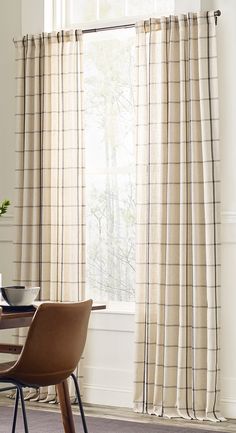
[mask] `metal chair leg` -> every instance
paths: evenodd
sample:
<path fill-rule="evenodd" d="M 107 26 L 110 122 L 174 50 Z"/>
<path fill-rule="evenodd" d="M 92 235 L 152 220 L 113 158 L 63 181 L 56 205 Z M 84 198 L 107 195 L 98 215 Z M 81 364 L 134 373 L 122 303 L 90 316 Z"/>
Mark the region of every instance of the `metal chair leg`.
<path fill-rule="evenodd" d="M 12 428 L 12 433 L 15 433 L 16 423 L 18 410 L 19 396 L 19 391 L 17 387 L 15 399 L 14 412 Z"/>
<path fill-rule="evenodd" d="M 76 377 L 72 372 L 71 376 L 74 382 L 76 393 L 78 401 L 81 417 L 82 422 L 84 431 L 84 433 L 88 433 L 88 431 L 85 416 L 83 408 L 82 400 L 81 399 L 79 387 L 78 382 Z"/>
<path fill-rule="evenodd" d="M 28 425 L 27 420 L 25 405 L 23 393 L 21 386 L 18 386 L 19 393 L 20 395 L 22 411 L 23 418 L 24 424 L 25 433 L 29 433 Z"/>

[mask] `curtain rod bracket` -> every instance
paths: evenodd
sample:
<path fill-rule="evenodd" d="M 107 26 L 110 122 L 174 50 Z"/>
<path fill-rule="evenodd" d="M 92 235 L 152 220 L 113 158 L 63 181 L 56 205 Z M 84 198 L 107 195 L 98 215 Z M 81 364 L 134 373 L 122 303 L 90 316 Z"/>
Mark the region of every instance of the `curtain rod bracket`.
<path fill-rule="evenodd" d="M 214 13 L 215 21 L 215 25 L 217 25 L 217 21 L 219 16 L 221 16 L 221 11 L 220 10 L 216 10 Z"/>

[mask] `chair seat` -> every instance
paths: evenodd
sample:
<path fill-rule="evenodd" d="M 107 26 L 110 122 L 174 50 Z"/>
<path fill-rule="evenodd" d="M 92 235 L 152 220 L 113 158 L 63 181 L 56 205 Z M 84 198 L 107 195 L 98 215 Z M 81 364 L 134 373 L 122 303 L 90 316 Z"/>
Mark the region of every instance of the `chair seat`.
<path fill-rule="evenodd" d="M 0 377 L 2 372 L 3 373 L 9 369 L 14 365 L 16 361 L 10 361 L 12 362 L 8 362 L 0 363 Z"/>

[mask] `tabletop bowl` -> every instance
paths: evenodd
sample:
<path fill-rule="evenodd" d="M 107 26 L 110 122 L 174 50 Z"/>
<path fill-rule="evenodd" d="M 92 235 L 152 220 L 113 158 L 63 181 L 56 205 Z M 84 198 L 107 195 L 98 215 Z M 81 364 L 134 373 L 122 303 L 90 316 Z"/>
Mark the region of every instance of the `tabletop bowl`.
<path fill-rule="evenodd" d="M 9 286 L 7 287 L 1 287 L 1 292 L 4 299 L 9 305 L 14 306 L 27 306 L 32 305 L 32 304 L 35 300 L 39 292 L 40 288 L 41 287 L 36 287 L 14 286 Z"/>

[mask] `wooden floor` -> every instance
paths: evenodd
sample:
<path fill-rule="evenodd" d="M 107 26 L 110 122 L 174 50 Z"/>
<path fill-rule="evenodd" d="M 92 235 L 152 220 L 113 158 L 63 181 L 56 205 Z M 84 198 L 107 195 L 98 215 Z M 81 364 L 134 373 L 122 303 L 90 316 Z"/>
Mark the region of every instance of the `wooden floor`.
<path fill-rule="evenodd" d="M 90 416 L 95 416 L 126 420 L 128 421 L 148 423 L 157 424 L 174 425 L 182 427 L 191 425 L 196 428 L 203 429 L 208 429 L 214 431 L 232 432 L 236 432 L 236 419 L 232 419 L 222 422 L 217 423 L 213 422 L 188 421 L 180 419 L 164 419 L 156 416 L 152 416 L 144 414 L 139 414 L 132 411 L 132 409 L 121 408 L 117 408 L 104 406 L 89 406 L 85 406 L 86 414 Z"/>
<path fill-rule="evenodd" d="M 228 419 L 227 421 L 218 423 L 209 422 L 191 421 L 187 421 L 180 419 L 174 419 L 170 420 L 148 415 L 135 413 L 130 409 L 105 406 L 91 405 L 84 405 L 85 412 L 87 416 L 99 417 L 103 418 L 127 420 L 128 421 L 134 422 L 153 423 L 151 424 L 175 425 L 181 427 L 193 426 L 193 427 L 201 429 L 209 429 L 209 431 L 224 432 L 236 432 L 236 419 Z M 47 411 L 58 412 L 59 410 L 58 405 L 51 404 L 27 402 L 27 407 L 34 410 L 42 410 Z M 0 406 L 13 406 L 13 401 L 3 396 L 0 396 Z M 73 411 L 76 415 L 78 411 L 76 406 L 73 406 Z"/>

